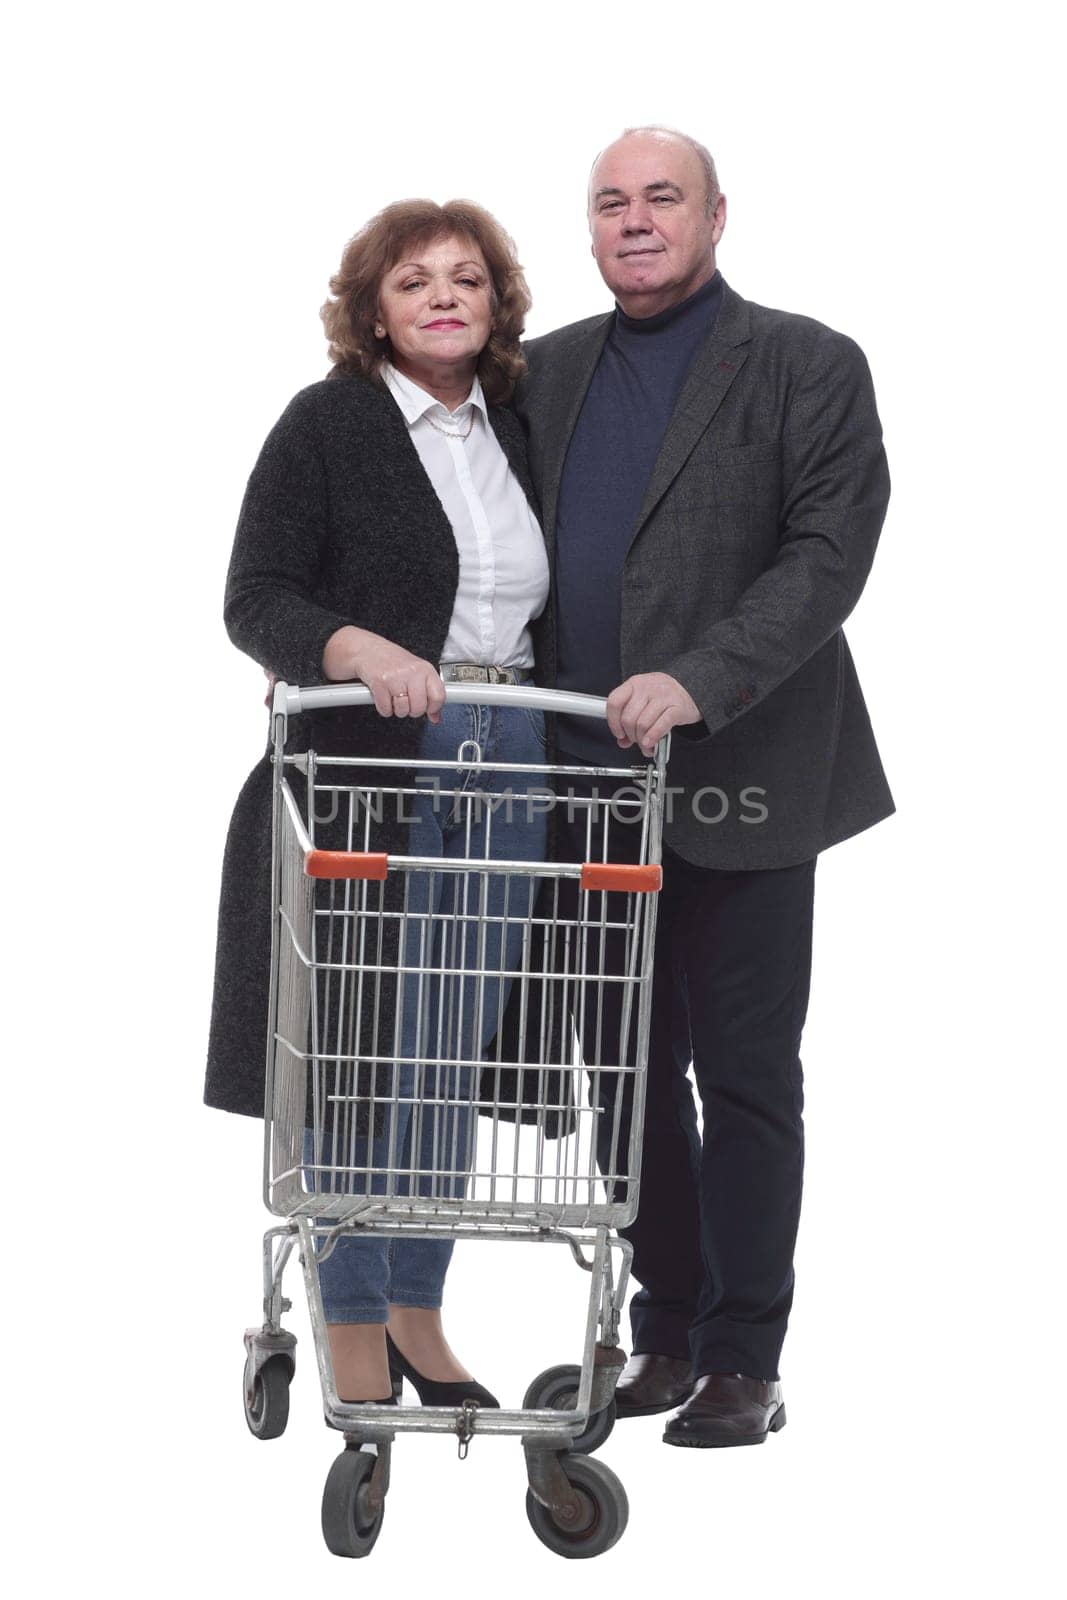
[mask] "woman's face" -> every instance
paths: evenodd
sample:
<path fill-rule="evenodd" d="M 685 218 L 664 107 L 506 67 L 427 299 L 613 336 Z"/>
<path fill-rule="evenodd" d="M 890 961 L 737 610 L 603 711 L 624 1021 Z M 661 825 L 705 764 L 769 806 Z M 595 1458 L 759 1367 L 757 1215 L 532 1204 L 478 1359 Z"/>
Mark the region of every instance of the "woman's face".
<path fill-rule="evenodd" d="M 491 278 L 480 249 L 469 241 L 452 236 L 420 247 L 388 270 L 379 289 L 378 320 L 391 341 L 393 365 L 415 381 L 441 373 L 444 368 L 474 372 L 479 354 L 489 339 L 491 328 Z"/>

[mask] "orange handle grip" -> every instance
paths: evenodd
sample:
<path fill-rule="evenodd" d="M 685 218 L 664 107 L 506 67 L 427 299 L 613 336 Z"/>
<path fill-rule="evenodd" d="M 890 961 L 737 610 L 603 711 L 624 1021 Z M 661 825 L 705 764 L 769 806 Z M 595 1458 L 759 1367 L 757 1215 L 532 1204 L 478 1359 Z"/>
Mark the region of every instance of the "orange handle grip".
<path fill-rule="evenodd" d="M 350 852 L 319 850 L 311 850 L 305 853 L 305 872 L 307 876 L 318 879 L 349 880 L 385 880 L 388 872 L 388 856 L 384 853 Z"/>
<path fill-rule="evenodd" d="M 582 890 L 612 890 L 643 893 L 658 892 L 662 886 L 662 868 L 658 865 L 637 865 L 587 862 L 582 867 L 581 884 Z"/>

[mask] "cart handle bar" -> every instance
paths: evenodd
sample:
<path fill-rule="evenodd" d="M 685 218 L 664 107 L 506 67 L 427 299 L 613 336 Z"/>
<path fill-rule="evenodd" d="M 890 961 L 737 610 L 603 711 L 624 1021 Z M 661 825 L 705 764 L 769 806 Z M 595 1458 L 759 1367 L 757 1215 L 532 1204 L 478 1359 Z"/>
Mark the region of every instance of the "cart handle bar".
<path fill-rule="evenodd" d="M 657 893 L 662 887 L 662 868 L 657 864 L 619 864 L 603 862 L 578 863 L 570 872 L 564 867 L 555 868 L 564 876 L 579 876 L 582 891 L 613 890 L 628 893 Z M 390 862 L 387 854 L 378 852 L 350 852 L 310 849 L 305 851 L 305 875 L 315 879 L 340 880 L 383 880 L 387 878 Z M 465 869 L 474 863 L 455 863 Z"/>
<path fill-rule="evenodd" d="M 606 699 L 592 695 L 544 689 L 531 686 L 447 683 L 445 687 L 446 703 L 501 705 L 572 715 L 606 719 Z M 360 683 L 350 682 L 300 688 L 278 681 L 275 685 L 272 707 L 274 716 L 287 716 L 309 711 L 374 705 L 370 688 Z"/>

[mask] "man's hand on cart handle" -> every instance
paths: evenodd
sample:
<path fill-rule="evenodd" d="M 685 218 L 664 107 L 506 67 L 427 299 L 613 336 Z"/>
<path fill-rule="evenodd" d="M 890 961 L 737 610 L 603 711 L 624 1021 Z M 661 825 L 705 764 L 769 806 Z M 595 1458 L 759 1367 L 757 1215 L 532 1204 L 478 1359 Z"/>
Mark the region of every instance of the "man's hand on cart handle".
<path fill-rule="evenodd" d="M 626 749 L 636 742 L 646 757 L 652 756 L 659 740 L 675 726 L 699 722 L 702 715 L 689 693 L 677 680 L 665 673 L 655 672 L 631 676 L 611 692 L 606 703 L 608 724 L 621 749 Z"/>

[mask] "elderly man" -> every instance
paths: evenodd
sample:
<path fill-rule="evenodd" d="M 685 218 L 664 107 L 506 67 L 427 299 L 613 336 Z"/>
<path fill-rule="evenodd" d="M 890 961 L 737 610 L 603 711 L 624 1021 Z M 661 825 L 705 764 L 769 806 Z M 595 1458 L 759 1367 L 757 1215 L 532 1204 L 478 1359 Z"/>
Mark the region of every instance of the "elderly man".
<path fill-rule="evenodd" d="M 532 341 L 518 405 L 526 425 L 555 581 L 554 608 L 538 660 L 544 682 L 608 697 L 608 726 L 560 718 L 560 758 L 609 766 L 674 730 L 668 780 L 676 793 L 666 828 L 652 1011 L 639 1215 L 627 1234 L 634 1247 L 633 1352 L 616 1390 L 620 1417 L 676 1410 L 663 1435 L 669 1444 L 711 1446 L 759 1443 L 786 1422 L 777 1366 L 791 1303 L 803 1157 L 800 1040 L 809 991 L 814 867 L 819 852 L 888 816 L 894 810 L 841 624 L 863 591 L 887 505 L 889 481 L 868 366 L 855 343 L 814 321 L 744 301 L 715 269 L 727 211 L 710 154 L 693 139 L 664 129 L 629 130 L 596 159 L 588 189 L 592 250 L 616 309 Z M 584 859 L 587 840 L 577 807 L 569 824 L 561 811 L 560 858 Z M 703 1110 L 702 1140 L 687 1074 L 691 1060 Z"/>

